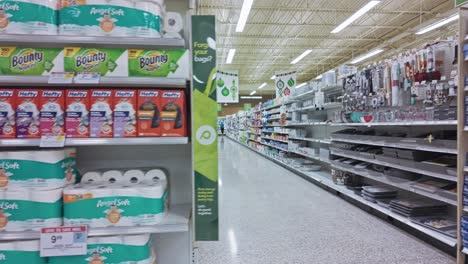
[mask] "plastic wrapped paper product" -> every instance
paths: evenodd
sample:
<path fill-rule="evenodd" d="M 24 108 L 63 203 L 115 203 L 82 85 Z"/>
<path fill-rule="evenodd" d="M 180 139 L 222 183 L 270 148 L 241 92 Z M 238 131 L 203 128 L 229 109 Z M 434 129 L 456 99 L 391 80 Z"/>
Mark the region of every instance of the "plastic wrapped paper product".
<path fill-rule="evenodd" d="M 0 243 L 0 262 L 7 264 L 17 264 L 21 263 L 36 264 L 47 264 L 49 259 L 40 257 L 40 244 L 39 240 L 32 240 L 28 241 L 4 242 Z"/>

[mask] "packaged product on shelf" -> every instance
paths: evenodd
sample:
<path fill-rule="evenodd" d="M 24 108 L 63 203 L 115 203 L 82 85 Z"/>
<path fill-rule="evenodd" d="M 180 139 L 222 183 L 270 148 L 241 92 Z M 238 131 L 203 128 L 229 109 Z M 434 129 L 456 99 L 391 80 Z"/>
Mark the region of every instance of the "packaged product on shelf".
<path fill-rule="evenodd" d="M 116 37 L 145 37 L 156 38 L 161 37 L 161 23 L 162 7 L 155 1 L 106 0 L 80 1 L 63 0 L 59 12 L 59 34 L 64 35 L 109 36 Z"/>
<path fill-rule="evenodd" d="M 150 235 L 132 235 L 130 236 L 92 237 L 88 238 L 87 254 L 79 256 L 53 257 L 49 258 L 49 264 L 93 264 L 116 263 L 120 263 L 151 264 L 155 263 L 155 256 L 151 248 L 151 244 Z"/>
<path fill-rule="evenodd" d="M 163 137 L 185 137 L 187 133 L 186 128 L 185 98 L 184 91 L 174 91 L 162 91 L 161 101 L 161 133 Z"/>
<path fill-rule="evenodd" d="M 155 90 L 138 90 L 138 122 L 138 136 L 143 137 L 161 137 L 161 128 L 160 126 L 161 122 L 159 105 L 160 107 L 160 101 L 161 91 Z"/>
<path fill-rule="evenodd" d="M 0 152 L 0 188 L 8 188 L 8 190 L 15 190 L 27 188 L 42 190 L 54 189 L 63 187 L 68 183 L 73 183 L 77 176 L 75 165 L 75 161 L 76 151 L 72 148 L 66 148 L 55 150 L 17 151 L 6 151 Z"/>
<path fill-rule="evenodd" d="M 64 217 L 65 225 L 75 226 L 86 225 L 93 227 L 126 226 L 153 225 L 160 223 L 164 217 L 168 201 L 168 186 L 166 174 L 160 170 L 156 169 L 152 170 L 133 169 L 124 171 L 120 170 L 92 171 L 84 174 L 80 184 L 66 187 L 64 191 Z"/>
<path fill-rule="evenodd" d="M 57 19 L 58 15 L 57 10 L 57 0 L 29 1 L 21 0 L 14 1 L 8 0 L 0 1 L 0 33 L 5 34 L 52 35 L 56 35 L 58 30 L 57 24 Z"/>
<path fill-rule="evenodd" d="M 136 137 L 137 135 L 137 96 L 137 90 L 114 90 L 114 137 Z"/>
<path fill-rule="evenodd" d="M 66 102 L 65 106 L 66 112 L 65 117 L 66 137 L 71 138 L 88 138 L 90 135 L 90 131 L 89 127 L 90 123 L 90 119 L 89 115 L 90 109 L 90 90 L 66 90 Z"/>
<path fill-rule="evenodd" d="M 0 89 L 0 138 L 16 138 L 16 97 L 14 89 Z"/>
<path fill-rule="evenodd" d="M 92 90 L 90 98 L 90 138 L 106 138 L 113 137 L 113 101 L 112 90 Z"/>
<path fill-rule="evenodd" d="M 172 12 L 167 12 L 164 16 L 164 29 L 165 35 L 164 33 L 164 38 L 175 39 L 181 39 L 183 38 L 181 32 L 184 28 L 184 21 L 182 16 L 180 13 Z"/>
<path fill-rule="evenodd" d="M 48 258 L 44 258 L 40 257 L 40 240 L 31 240 L 29 241 L 18 241 L 12 242 L 12 241 L 0 243 L 0 258 L 2 263 L 9 264 L 18 264 L 22 263 L 35 264 L 48 264 Z"/>
<path fill-rule="evenodd" d="M 165 50 L 151 50 L 129 49 L 128 52 L 128 61 L 129 77 L 159 77 L 182 78 L 187 78 L 189 75 L 189 53 L 187 49 Z"/>
<path fill-rule="evenodd" d="M 84 72 L 98 72 L 101 76 L 116 77 L 128 77 L 128 54 L 126 49 L 108 48 L 91 48 L 67 47 L 64 50 L 64 71 L 77 73 Z"/>
<path fill-rule="evenodd" d="M 61 90 L 41 90 L 41 96 L 39 100 L 41 112 L 40 113 L 40 131 L 41 135 L 64 135 L 64 124 L 65 126 L 64 117 L 65 93 Z"/>
<path fill-rule="evenodd" d="M 50 227 L 61 226 L 63 222 L 62 215 L 62 208 L 63 204 L 62 199 L 62 193 L 63 189 L 46 190 L 42 191 L 36 190 L 21 190 L 13 191 L 9 190 L 0 191 L 0 230 L 11 231 L 15 231 L 38 230 L 44 227 Z"/>
<path fill-rule="evenodd" d="M 0 47 L 0 75 L 17 75 L 40 76 L 47 76 L 52 72 L 64 72 L 63 61 L 64 60 L 63 53 L 63 49 L 53 48 L 43 48 L 21 47 L 10 47 Z"/>
<path fill-rule="evenodd" d="M 21 90 L 16 90 L 17 94 L 16 98 L 17 102 L 16 115 L 17 138 L 40 138 L 40 105 L 39 90 L 19 89 Z"/>

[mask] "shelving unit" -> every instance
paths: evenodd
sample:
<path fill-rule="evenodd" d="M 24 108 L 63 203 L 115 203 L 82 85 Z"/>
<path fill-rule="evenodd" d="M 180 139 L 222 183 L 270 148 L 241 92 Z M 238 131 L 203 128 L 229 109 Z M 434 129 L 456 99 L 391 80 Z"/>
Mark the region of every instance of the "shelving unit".
<path fill-rule="evenodd" d="M 166 138 L 82 138 L 84 139 L 69 138 L 65 139 L 65 146 L 69 147 L 86 146 L 119 146 L 160 145 L 173 145 L 186 144 L 189 142 L 189 138 L 185 137 L 175 137 L 171 138 Z M 0 139 L 0 145 L 7 147 L 39 147 L 41 139 Z"/>

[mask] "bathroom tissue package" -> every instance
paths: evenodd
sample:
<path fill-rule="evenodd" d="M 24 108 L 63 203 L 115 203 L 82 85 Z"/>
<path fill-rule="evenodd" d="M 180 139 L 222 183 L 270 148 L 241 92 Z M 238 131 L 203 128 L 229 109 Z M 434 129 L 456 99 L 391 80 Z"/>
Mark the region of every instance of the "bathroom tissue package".
<path fill-rule="evenodd" d="M 12 242 L 12 241 L 0 243 L 0 262 L 4 264 L 48 264 L 48 258 L 44 258 L 40 257 L 40 240 L 32 240 L 30 241 L 20 241 Z"/>
<path fill-rule="evenodd" d="M 71 89 L 66 91 L 67 95 L 66 98 L 65 107 L 66 111 L 65 116 L 66 138 L 87 138 L 90 136 L 89 129 L 89 123 L 90 101 L 90 90 L 77 90 Z"/>
<path fill-rule="evenodd" d="M 61 188 L 67 184 L 71 184 L 76 182 L 79 176 L 76 169 L 76 149 L 72 148 L 64 148 L 66 149 L 50 150 L 24 151 L 6 151 L 0 152 L 0 189 L 15 190 L 24 190 L 25 188 L 39 190 L 47 190 Z"/>
<path fill-rule="evenodd" d="M 16 104 L 17 104 L 16 111 L 17 138 L 40 138 L 40 91 L 36 89 L 17 89 Z"/>
<path fill-rule="evenodd" d="M 113 170 L 102 172 L 89 172 L 83 175 L 83 178 L 80 184 L 69 186 L 64 189 L 64 222 L 66 226 L 76 226 L 87 225 L 93 227 L 155 225 L 161 222 L 165 214 L 168 203 L 168 185 L 166 175 L 160 170 L 151 170 L 145 173 L 143 170 L 135 169 L 124 172 L 117 170 Z"/>
<path fill-rule="evenodd" d="M 91 48 L 69 47 L 64 48 L 64 71 L 77 73 L 84 72 L 98 72 L 101 76 L 116 77 L 128 77 L 128 54 L 126 49 L 110 48 Z"/>
<path fill-rule="evenodd" d="M 8 190 L 0 191 L 0 230 L 11 231 L 15 231 L 38 230 L 45 227 L 50 227 L 61 226 L 63 222 L 62 215 L 62 208 L 63 204 L 62 199 L 62 189 L 57 189 L 44 191 L 32 190 L 24 190 L 12 191 Z"/>
<path fill-rule="evenodd" d="M 0 89 L 0 138 L 16 138 L 16 97 L 14 89 Z"/>
<path fill-rule="evenodd" d="M 114 107 L 113 98 L 113 90 L 93 90 L 90 96 L 90 138 L 113 138 L 113 111 Z"/>
<path fill-rule="evenodd" d="M 155 263 L 155 258 L 151 248 L 150 235 L 134 235 L 130 236 L 93 237 L 88 238 L 87 255 L 78 256 L 54 257 L 49 258 L 49 264 L 102 264 L 106 263 L 121 264 L 151 264 Z"/>
<path fill-rule="evenodd" d="M 114 100 L 114 138 L 131 137 L 137 137 L 137 118 L 136 114 L 137 104 L 137 90 L 113 90 L 114 96 L 113 95 Z"/>
<path fill-rule="evenodd" d="M 150 50 L 128 49 L 128 75 L 131 77 L 159 77 L 180 78 L 184 78 L 188 79 L 189 75 L 189 51 L 185 49 L 167 50 Z"/>
<path fill-rule="evenodd" d="M 65 96 L 65 92 L 61 90 L 41 90 L 41 95 L 39 100 L 40 104 L 40 131 L 41 135 L 63 135 L 65 131 L 64 128 L 65 123 L 64 120 L 64 112 Z"/>
<path fill-rule="evenodd" d="M 0 33 L 5 34 L 52 35 L 56 35 L 58 30 L 57 23 L 58 14 L 57 7 L 57 0 L 49 0 L 37 1 L 33 0 L 27 1 L 24 0 L 20 1 L 0 0 Z"/>
<path fill-rule="evenodd" d="M 63 63 L 64 58 L 63 55 L 63 49 L 55 48 L 42 48 L 20 47 L 10 47 L 0 47 L 0 75 L 19 75 L 42 76 L 48 76 L 52 72 L 64 72 Z"/>
<path fill-rule="evenodd" d="M 161 23 L 162 7 L 155 2 L 148 1 L 112 0 L 94 0 L 83 3 L 77 3 L 72 6 L 63 6 L 59 11 L 59 33 L 62 35 L 77 35 L 123 37 L 161 37 Z"/>

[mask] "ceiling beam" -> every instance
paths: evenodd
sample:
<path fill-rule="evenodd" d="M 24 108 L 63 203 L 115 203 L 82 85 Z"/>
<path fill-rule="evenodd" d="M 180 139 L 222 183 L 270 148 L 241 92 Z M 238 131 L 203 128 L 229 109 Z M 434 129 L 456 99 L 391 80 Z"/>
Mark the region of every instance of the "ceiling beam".
<path fill-rule="evenodd" d="M 260 26 L 275 26 L 296 27 L 319 27 L 332 28 L 336 27 L 336 24 L 332 24 L 310 23 L 303 23 L 299 24 L 291 23 L 275 23 L 257 22 L 253 22 L 251 23 L 247 23 L 247 25 Z M 354 24 L 347 26 L 349 27 L 360 28 L 365 28 L 386 29 L 400 29 L 403 27 L 397 26 L 373 25 L 361 25 Z M 234 26 L 238 24 L 236 23 L 231 23 L 227 22 L 219 21 L 217 25 L 226 26 Z"/>
<path fill-rule="evenodd" d="M 362 46 L 356 47 L 341 46 L 319 47 L 312 47 L 309 45 L 287 45 L 280 47 L 279 48 L 276 44 L 274 47 L 266 45 L 246 44 L 243 44 L 239 45 L 224 45 L 220 47 L 218 47 L 218 50 L 226 49 L 227 50 L 234 48 L 237 49 L 244 49 L 267 50 L 274 50 L 279 49 L 283 51 L 293 50 L 293 51 L 297 52 L 297 50 L 309 49 L 309 48 L 313 50 L 334 50 L 339 49 L 343 51 L 350 50 L 362 50 L 366 51 L 369 49 L 365 48 L 360 47 Z"/>
<path fill-rule="evenodd" d="M 336 37 L 328 35 L 324 36 L 307 36 L 295 37 L 296 40 L 337 40 L 358 41 L 381 41 L 383 40 L 379 38 L 361 37 L 363 38 L 355 37 Z M 235 35 L 221 34 L 217 34 L 218 39 L 219 38 L 234 39 L 271 39 L 286 38 L 290 36 L 265 35 Z"/>

